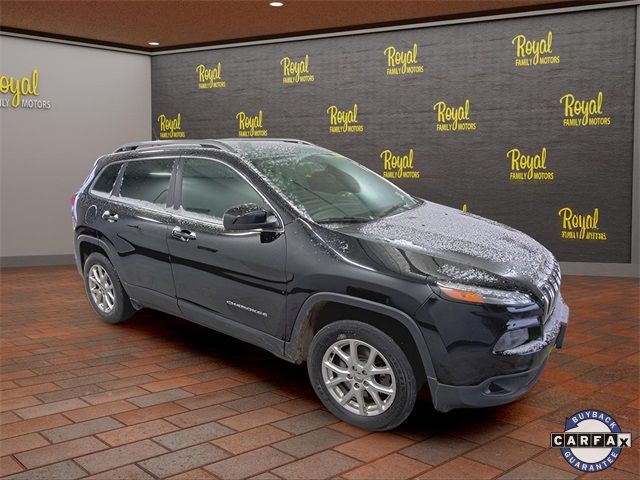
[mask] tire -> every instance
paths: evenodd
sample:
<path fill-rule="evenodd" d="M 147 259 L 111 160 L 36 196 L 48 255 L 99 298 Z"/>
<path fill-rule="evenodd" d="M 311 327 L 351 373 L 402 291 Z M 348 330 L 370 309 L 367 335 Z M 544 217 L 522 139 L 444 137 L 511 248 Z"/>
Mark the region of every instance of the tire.
<path fill-rule="evenodd" d="M 411 412 L 415 403 L 417 392 L 416 379 L 413 369 L 406 356 L 394 340 L 380 330 L 372 326 L 358 321 L 344 320 L 329 324 L 316 333 L 311 343 L 307 361 L 308 373 L 315 392 L 324 405 L 337 417 L 350 424 L 363 429 L 380 431 L 392 429 L 401 424 Z M 352 359 L 352 344 L 356 346 L 358 361 L 354 372 L 354 362 L 348 363 L 345 359 L 345 355 Z M 373 366 L 369 363 L 371 347 L 375 350 Z M 349 372 L 351 378 L 346 380 L 344 372 Z M 394 394 L 383 393 L 381 387 Z M 338 354 L 334 346 L 341 350 L 343 355 Z M 326 367 L 326 361 L 333 367 Z M 335 371 L 336 366 L 342 373 Z M 379 374 L 383 371 L 392 373 Z M 340 399 L 347 404 L 342 405 Z M 379 397 L 376 402 L 374 396 Z"/>
<path fill-rule="evenodd" d="M 109 260 L 102 253 L 94 252 L 86 259 L 83 269 L 85 289 L 90 303 L 97 314 L 106 322 L 112 324 L 120 323 L 130 318 L 136 311 L 123 288 L 116 271 Z M 97 285 L 97 278 L 102 278 L 102 287 Z M 99 291 L 98 298 L 94 298 L 92 291 L 96 292 Z M 100 275 L 103 271 L 105 275 Z M 102 298 L 102 302 L 98 301 Z"/>

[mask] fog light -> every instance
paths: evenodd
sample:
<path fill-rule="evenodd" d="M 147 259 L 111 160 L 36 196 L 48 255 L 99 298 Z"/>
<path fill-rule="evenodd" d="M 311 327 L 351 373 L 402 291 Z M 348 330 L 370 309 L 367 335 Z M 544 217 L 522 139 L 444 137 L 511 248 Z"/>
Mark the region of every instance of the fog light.
<path fill-rule="evenodd" d="M 505 332 L 496 343 L 493 350 L 494 353 L 498 352 L 502 352 L 519 346 L 523 344 L 528 341 L 529 337 L 529 333 L 528 329 L 524 328 Z"/>

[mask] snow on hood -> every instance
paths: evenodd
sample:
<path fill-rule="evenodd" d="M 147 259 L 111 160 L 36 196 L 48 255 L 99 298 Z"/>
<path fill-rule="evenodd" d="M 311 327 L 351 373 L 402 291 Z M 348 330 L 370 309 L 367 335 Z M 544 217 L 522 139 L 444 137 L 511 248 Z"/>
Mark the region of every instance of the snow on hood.
<path fill-rule="evenodd" d="M 524 282 L 537 286 L 547 280 L 556 263 L 552 254 L 540 244 L 524 233 L 493 221 L 448 207 L 425 201 L 422 205 L 406 212 L 365 223 L 353 225 L 340 231 L 344 233 L 360 236 L 366 239 L 386 242 L 398 248 L 425 253 L 435 257 L 453 262 L 453 264 L 443 263 L 437 273 L 443 276 L 463 282 L 472 283 L 479 280 L 486 284 L 491 282 L 492 275 Z"/>

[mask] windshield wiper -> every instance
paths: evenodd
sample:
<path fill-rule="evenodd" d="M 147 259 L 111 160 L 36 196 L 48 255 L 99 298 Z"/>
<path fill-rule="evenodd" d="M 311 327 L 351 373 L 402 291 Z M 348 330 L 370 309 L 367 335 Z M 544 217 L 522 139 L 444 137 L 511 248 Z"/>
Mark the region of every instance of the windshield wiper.
<path fill-rule="evenodd" d="M 326 223 L 359 223 L 368 222 L 374 219 L 370 217 L 335 217 L 333 218 L 325 218 L 321 220 L 315 222 L 321 224 Z"/>
<path fill-rule="evenodd" d="M 389 215 L 401 208 L 402 208 L 406 210 L 410 208 L 407 204 L 403 203 L 402 204 L 398 204 L 390 207 L 382 212 L 379 216 L 380 217 L 384 217 Z"/>

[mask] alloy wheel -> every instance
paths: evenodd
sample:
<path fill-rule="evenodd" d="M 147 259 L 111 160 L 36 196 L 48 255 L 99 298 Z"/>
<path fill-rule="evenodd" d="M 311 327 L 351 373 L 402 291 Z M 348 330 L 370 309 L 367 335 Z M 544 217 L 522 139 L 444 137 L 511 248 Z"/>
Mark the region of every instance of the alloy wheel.
<path fill-rule="evenodd" d="M 396 379 L 389 362 L 377 349 L 367 343 L 354 339 L 343 339 L 336 342 L 327 349 L 323 357 L 322 366 L 322 376 L 326 387 L 333 399 L 344 409 L 355 414 L 365 416 L 373 416 L 378 415 L 386 411 L 394 401 L 396 393 Z"/>
<path fill-rule="evenodd" d="M 91 295 L 96 306 L 104 313 L 110 313 L 116 305 L 115 295 L 115 291 L 113 283 L 107 272 L 102 265 L 96 264 L 90 268 L 88 279 L 88 284 Z"/>

